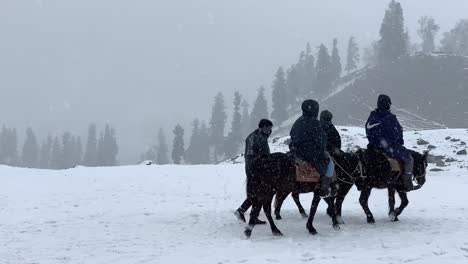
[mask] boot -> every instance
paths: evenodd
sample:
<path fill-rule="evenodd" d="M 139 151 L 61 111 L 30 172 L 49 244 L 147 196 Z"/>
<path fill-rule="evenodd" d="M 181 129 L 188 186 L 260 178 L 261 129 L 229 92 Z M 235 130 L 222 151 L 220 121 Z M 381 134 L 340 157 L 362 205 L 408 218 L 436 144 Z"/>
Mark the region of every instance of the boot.
<path fill-rule="evenodd" d="M 234 214 L 238 220 L 243 221 L 241 222 L 246 222 L 245 215 L 244 217 L 244 213 L 241 209 L 237 209 L 234 213 Z"/>
<path fill-rule="evenodd" d="M 329 196 L 330 192 L 330 185 L 332 181 L 332 177 L 321 176 L 320 181 L 320 195 L 321 197 L 325 197 Z"/>
<path fill-rule="evenodd" d="M 413 185 L 412 181 L 413 175 L 408 173 L 406 173 L 402 175 L 403 179 L 404 189 L 406 192 L 409 192 L 413 190 Z"/>

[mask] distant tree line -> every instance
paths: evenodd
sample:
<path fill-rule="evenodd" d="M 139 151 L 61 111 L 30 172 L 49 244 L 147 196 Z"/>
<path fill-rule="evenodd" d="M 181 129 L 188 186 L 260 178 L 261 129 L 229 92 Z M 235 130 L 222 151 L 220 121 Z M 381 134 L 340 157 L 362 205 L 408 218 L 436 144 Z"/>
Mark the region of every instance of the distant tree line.
<path fill-rule="evenodd" d="M 277 128 L 297 112 L 301 101 L 308 98 L 322 99 L 331 94 L 344 76 L 352 73 L 360 68 L 362 58 L 365 65 L 383 67 L 393 63 L 402 57 L 412 55 L 417 52 L 428 53 L 439 51 L 468 57 L 468 20 L 462 20 L 450 31 L 444 34 L 440 47 L 435 44 L 436 35 L 440 28 L 432 17 L 424 16 L 419 19 L 417 33 L 420 38 L 421 43 L 411 43 L 408 30 L 405 26 L 403 9 L 399 1 L 391 0 L 385 13 L 380 28 L 380 39 L 373 42 L 369 48 L 365 48 L 362 55 L 355 37 L 350 37 L 347 42 L 346 60 L 342 63 L 338 47 L 339 39 L 333 39 L 330 48 L 322 43 L 314 51 L 309 42 L 304 49 L 300 52 L 298 61 L 287 68 L 279 67 L 274 76 L 271 86 L 271 93 L 272 111 L 270 115 L 266 95 L 266 90 L 262 85 L 257 92 L 257 96 L 252 105 L 239 92 L 235 92 L 232 107 L 230 130 L 227 129 L 228 112 L 223 93 L 218 93 L 214 98 L 210 120 L 206 122 L 197 118 L 193 120 L 188 146 L 184 149 L 184 129 L 178 124 L 173 131 L 174 137 L 172 155 L 172 161 L 176 164 L 205 164 L 216 163 L 235 156 L 242 151 L 243 141 L 247 135 L 255 129 L 259 120 L 263 118 L 271 118 Z M 158 164 L 170 164 L 169 149 L 162 128 L 158 137 L 158 144 L 149 148 L 141 157 L 142 160 L 151 160 Z"/>
<path fill-rule="evenodd" d="M 40 143 L 31 127 L 26 129 L 24 143 L 20 147 L 18 140 L 17 130 L 13 128 L 8 128 L 4 124 L 0 132 L 0 164 L 12 166 L 47 169 L 65 169 L 80 165 L 93 167 L 94 166 L 113 166 L 117 165 L 118 145 L 114 129 L 107 124 L 103 132 L 97 133 L 97 129 L 95 124 L 91 124 L 89 128 L 87 141 L 84 147 L 82 143 L 81 137 L 68 132 L 55 136 L 49 135 Z"/>

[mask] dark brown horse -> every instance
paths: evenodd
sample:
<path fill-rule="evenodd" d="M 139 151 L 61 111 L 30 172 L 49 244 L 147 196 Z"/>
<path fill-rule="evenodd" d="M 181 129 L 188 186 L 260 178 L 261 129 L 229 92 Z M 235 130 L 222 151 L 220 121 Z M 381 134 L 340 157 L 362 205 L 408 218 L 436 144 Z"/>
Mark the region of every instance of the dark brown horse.
<path fill-rule="evenodd" d="M 360 169 L 358 156 L 350 153 L 342 153 L 339 155 L 333 155 L 333 158 L 335 165 L 336 178 L 334 183 L 337 188 L 337 193 L 335 197 L 330 197 L 323 199 L 328 203 L 327 214 L 331 216 L 333 215 L 334 208 L 336 208 L 336 215 L 338 223 L 342 222 L 341 217 L 341 206 L 344 200 L 344 198 L 354 184 L 353 178 L 358 177 Z M 292 192 L 291 195 L 297 206 L 301 215 L 305 218 L 308 217 L 300 201 L 299 196 L 300 193 L 307 193 L 315 191 L 316 186 L 309 183 L 302 183 L 297 185 L 296 191 Z M 284 201 L 291 192 L 278 191 L 276 195 L 274 205 L 275 209 L 274 213 L 277 220 L 281 220 L 281 207 Z"/>
<path fill-rule="evenodd" d="M 248 195 L 253 198 L 253 203 L 249 222 L 244 232 L 245 236 L 249 238 L 256 223 L 255 220 L 258 216 L 262 207 L 269 223 L 273 234 L 278 236 L 282 235 L 281 231 L 276 227 L 271 214 L 271 204 L 274 196 L 277 192 L 286 193 L 294 192 L 299 189 L 302 183 L 296 182 L 296 176 L 295 159 L 290 154 L 278 153 L 273 153 L 266 158 L 255 161 L 254 168 L 253 178 Z M 309 216 L 306 226 L 310 234 L 317 234 L 316 230 L 313 226 L 314 217 L 321 198 L 317 187 L 319 183 L 309 183 L 314 193 Z M 332 224 L 334 229 L 339 229 L 339 225 L 334 214 L 333 202 L 332 205 Z"/>
<path fill-rule="evenodd" d="M 342 205 L 346 196 L 353 185 L 356 185 L 361 194 L 359 201 L 366 214 L 368 223 L 374 223 L 375 221 L 368 207 L 368 201 L 372 188 L 388 188 L 389 215 L 390 221 L 398 221 L 398 217 L 409 204 L 407 194 L 404 190 L 402 179 L 398 174 L 393 173 L 386 157 L 381 153 L 369 150 L 360 150 L 356 153 L 343 153 L 342 155 L 334 156 L 335 168 L 337 176 L 337 182 L 338 190 L 335 199 L 331 198 L 325 199 L 329 206 L 326 213 L 331 216 L 335 216 L 339 224 L 344 224 L 342 217 Z M 428 151 L 421 154 L 417 152 L 410 151 L 415 161 L 414 166 L 414 171 L 415 179 L 418 185 L 414 187 L 415 190 L 420 188 L 424 185 L 426 172 Z M 304 193 L 311 192 L 311 186 L 303 186 L 291 194 L 302 216 L 307 217 L 299 199 L 299 193 Z M 289 193 L 279 192 L 276 197 L 275 204 L 275 215 L 277 219 L 281 219 L 280 211 L 282 203 Z M 399 195 L 401 202 L 400 206 L 395 209 L 395 191 Z"/>

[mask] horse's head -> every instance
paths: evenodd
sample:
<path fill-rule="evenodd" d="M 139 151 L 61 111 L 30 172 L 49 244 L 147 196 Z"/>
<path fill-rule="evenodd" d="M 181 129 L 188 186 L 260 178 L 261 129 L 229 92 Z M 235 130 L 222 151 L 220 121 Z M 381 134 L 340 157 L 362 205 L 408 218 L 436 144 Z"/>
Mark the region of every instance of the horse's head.
<path fill-rule="evenodd" d="M 425 183 L 426 181 L 426 174 L 427 164 L 427 159 L 429 152 L 430 151 L 424 151 L 423 154 L 417 153 L 419 152 L 412 151 L 411 153 L 414 160 L 414 166 L 413 171 L 414 177 L 417 183 L 417 186 L 414 186 L 414 190 L 420 189 Z"/>

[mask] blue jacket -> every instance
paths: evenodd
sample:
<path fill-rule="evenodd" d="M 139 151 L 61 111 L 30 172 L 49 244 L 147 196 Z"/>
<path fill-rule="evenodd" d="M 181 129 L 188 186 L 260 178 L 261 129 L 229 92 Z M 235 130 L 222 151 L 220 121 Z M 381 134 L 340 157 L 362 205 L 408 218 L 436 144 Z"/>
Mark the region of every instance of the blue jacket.
<path fill-rule="evenodd" d="M 400 146 L 404 145 L 403 135 L 403 131 L 402 127 L 394 114 L 389 111 L 374 110 L 371 113 L 366 124 L 366 134 L 370 145 L 376 147 L 380 147 L 384 149 L 395 146 Z"/>
<path fill-rule="evenodd" d="M 378 148 L 382 149 L 393 158 L 404 161 L 410 158 L 410 152 L 404 147 L 403 130 L 395 115 L 389 111 L 379 110 L 373 110 L 371 113 L 366 124 L 366 134 L 369 141 L 369 147 Z"/>

